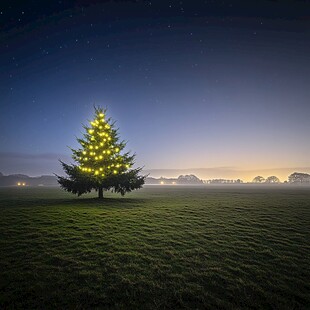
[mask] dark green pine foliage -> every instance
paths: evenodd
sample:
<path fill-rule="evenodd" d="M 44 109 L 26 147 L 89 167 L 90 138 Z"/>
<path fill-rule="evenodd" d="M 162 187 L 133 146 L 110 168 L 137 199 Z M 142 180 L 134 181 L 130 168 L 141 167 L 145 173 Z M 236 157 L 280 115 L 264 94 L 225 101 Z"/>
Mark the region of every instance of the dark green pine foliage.
<path fill-rule="evenodd" d="M 98 192 L 99 198 L 103 198 L 103 190 L 109 190 L 119 193 L 122 195 L 133 190 L 141 188 L 145 181 L 145 176 L 138 175 L 143 168 L 137 168 L 133 169 L 135 155 L 132 155 L 128 152 L 123 152 L 126 145 L 125 141 L 119 141 L 118 129 L 115 129 L 115 123 L 111 121 L 111 118 L 106 118 L 106 110 L 96 107 L 94 120 L 90 122 L 90 126 L 84 126 L 85 132 L 83 139 L 77 139 L 81 147 L 77 150 L 71 149 L 73 153 L 72 157 L 76 163 L 71 165 L 61 162 L 67 177 L 57 176 L 60 186 L 65 190 L 79 196 L 94 189 Z"/>

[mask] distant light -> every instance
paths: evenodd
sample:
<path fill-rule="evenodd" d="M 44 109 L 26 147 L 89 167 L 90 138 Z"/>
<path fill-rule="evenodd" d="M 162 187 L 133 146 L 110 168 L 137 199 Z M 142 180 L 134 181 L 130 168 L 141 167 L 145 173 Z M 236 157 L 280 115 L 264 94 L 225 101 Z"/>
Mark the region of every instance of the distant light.
<path fill-rule="evenodd" d="M 21 183 L 19 182 L 16 184 L 19 186 L 21 186 Z"/>
<path fill-rule="evenodd" d="M 175 183 L 177 182 L 172 182 L 173 185 L 177 184 Z"/>
<path fill-rule="evenodd" d="M 22 182 L 22 186 L 25 186 L 27 184 L 23 183 Z"/>
<path fill-rule="evenodd" d="M 159 183 L 162 185 L 165 183 L 162 181 Z"/>

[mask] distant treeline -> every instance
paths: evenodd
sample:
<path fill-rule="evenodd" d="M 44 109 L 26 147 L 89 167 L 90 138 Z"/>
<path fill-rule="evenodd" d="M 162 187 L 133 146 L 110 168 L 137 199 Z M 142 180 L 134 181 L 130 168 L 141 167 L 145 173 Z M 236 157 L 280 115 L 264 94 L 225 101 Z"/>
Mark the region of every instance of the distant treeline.
<path fill-rule="evenodd" d="M 285 184 L 301 184 L 310 185 L 310 174 L 295 172 L 289 176 L 287 181 L 282 182 Z M 265 178 L 261 176 L 257 176 L 251 181 L 253 182 L 247 182 L 247 184 L 278 184 L 282 183 L 278 177 L 276 176 L 270 176 L 266 178 Z M 209 180 L 205 180 L 204 183 L 209 184 L 240 184 L 244 183 L 243 181 L 239 179 L 235 180 L 225 179 L 213 179 Z"/>
<path fill-rule="evenodd" d="M 252 182 L 245 183 L 240 179 L 232 180 L 234 179 L 219 179 L 201 180 L 196 175 L 191 174 L 189 175 L 181 175 L 177 178 L 166 178 L 162 177 L 158 178 L 148 177 L 147 176 L 145 184 L 154 185 L 190 185 L 213 184 L 279 184 L 281 183 L 278 177 L 274 176 L 270 176 L 265 179 L 264 177 L 260 176 L 255 177 Z M 21 174 L 17 174 L 5 176 L 0 171 L 0 186 L 58 186 L 57 178 L 54 176 L 49 176 L 49 175 L 37 177 L 30 177 L 26 175 Z M 284 182 L 285 184 L 310 185 L 310 174 L 304 173 L 295 172 L 289 176 L 288 175 L 288 180 Z"/>
<path fill-rule="evenodd" d="M 51 176 L 45 175 L 47 176 L 34 177 L 30 177 L 26 175 L 21 174 L 17 174 L 5 176 L 1 173 L 0 174 L 0 186 L 58 186 L 58 184 L 57 180 L 55 176 Z"/>
<path fill-rule="evenodd" d="M 165 177 L 156 178 L 150 177 L 146 178 L 146 180 L 145 184 L 150 184 L 157 185 L 155 184 L 164 185 L 174 185 L 189 184 L 187 185 L 194 184 L 192 185 L 199 184 L 203 184 L 203 181 L 194 175 L 190 174 L 192 175 L 181 175 L 177 178 L 163 178 Z"/>

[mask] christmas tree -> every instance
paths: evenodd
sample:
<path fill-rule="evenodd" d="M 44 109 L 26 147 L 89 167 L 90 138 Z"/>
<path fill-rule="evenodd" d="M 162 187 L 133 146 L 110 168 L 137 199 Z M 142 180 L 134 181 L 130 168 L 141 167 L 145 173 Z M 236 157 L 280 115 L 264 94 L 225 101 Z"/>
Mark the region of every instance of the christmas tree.
<path fill-rule="evenodd" d="M 145 180 L 145 176 L 138 175 L 143 168 L 137 168 L 133 169 L 135 155 L 132 155 L 128 152 L 123 152 L 126 145 L 125 141 L 119 141 L 118 129 L 115 129 L 115 124 L 110 118 L 106 118 L 106 112 L 107 111 L 95 106 L 95 119 L 91 121 L 89 126 L 83 126 L 86 131 L 83 139 L 77 139 L 80 145 L 79 149 L 71 149 L 73 153 L 72 157 L 76 163 L 70 165 L 60 161 L 68 177 L 57 176 L 60 186 L 67 191 L 79 196 L 94 189 L 98 192 L 98 197 L 103 199 L 103 190 L 109 190 L 119 193 L 124 194 L 133 190 L 141 188 Z"/>

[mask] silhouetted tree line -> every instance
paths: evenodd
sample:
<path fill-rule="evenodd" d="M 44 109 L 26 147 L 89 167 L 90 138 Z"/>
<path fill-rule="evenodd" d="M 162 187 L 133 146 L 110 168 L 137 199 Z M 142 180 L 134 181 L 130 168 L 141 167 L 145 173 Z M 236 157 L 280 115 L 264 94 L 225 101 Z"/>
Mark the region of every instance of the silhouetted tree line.
<path fill-rule="evenodd" d="M 288 179 L 288 183 L 286 180 L 285 183 L 296 184 L 310 184 L 310 174 L 304 173 L 295 172 L 289 176 Z M 278 177 L 274 176 L 270 176 L 265 179 L 264 177 L 260 176 L 256 176 L 253 180 L 252 182 L 255 183 L 265 183 L 270 184 L 275 183 L 281 183 Z"/>
<path fill-rule="evenodd" d="M 25 183 L 25 186 L 58 186 L 57 180 L 55 176 L 50 176 L 30 177 L 26 175 L 21 174 L 9 175 L 3 175 L 0 171 L 0 186 L 18 186 L 18 183 Z M 240 179 L 235 180 L 225 179 L 215 179 L 202 181 L 202 180 L 193 175 L 182 175 L 177 178 L 158 178 L 146 177 L 146 184 L 176 184 L 212 184 L 241 184 L 244 182 Z M 295 172 L 288 176 L 288 180 L 283 183 L 301 185 L 310 185 L 310 174 L 304 173 Z M 272 176 L 265 178 L 261 176 L 257 176 L 253 179 L 252 183 L 259 184 L 276 184 L 280 183 L 279 177 Z"/>

